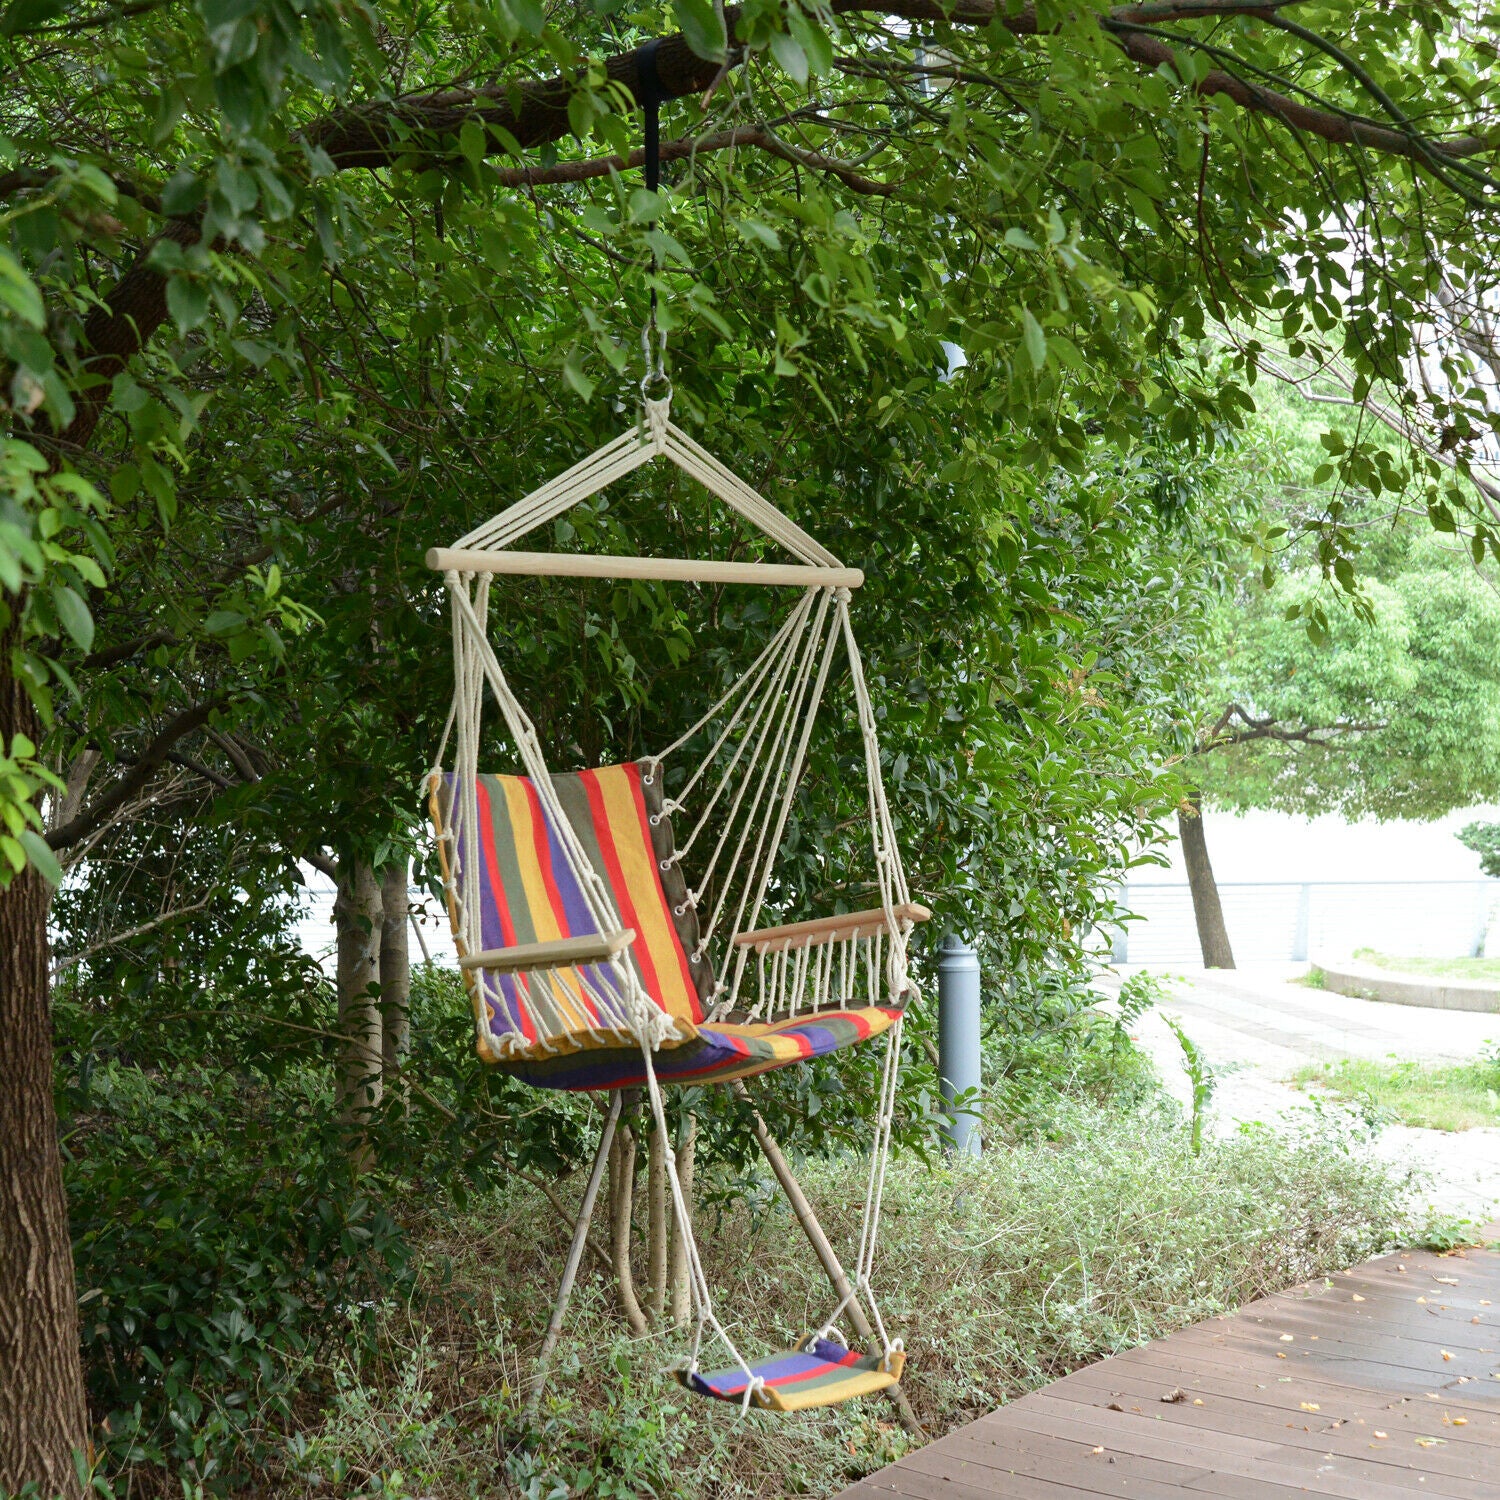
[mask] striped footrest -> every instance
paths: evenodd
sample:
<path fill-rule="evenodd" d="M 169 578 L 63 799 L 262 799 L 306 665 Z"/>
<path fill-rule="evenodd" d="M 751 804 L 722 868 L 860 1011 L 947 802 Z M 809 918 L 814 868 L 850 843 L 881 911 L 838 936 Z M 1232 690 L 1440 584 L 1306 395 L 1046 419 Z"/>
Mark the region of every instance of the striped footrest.
<path fill-rule="evenodd" d="M 905 1358 L 901 1350 L 893 1350 L 887 1361 L 876 1355 L 865 1355 L 810 1334 L 789 1351 L 774 1354 L 750 1365 L 751 1374 L 765 1382 L 752 1396 L 752 1405 L 785 1412 L 839 1404 L 847 1400 L 885 1390 L 898 1383 Z M 690 1390 L 728 1402 L 742 1403 L 748 1379 L 744 1370 L 738 1367 L 712 1372 L 679 1370 L 676 1378 Z"/>

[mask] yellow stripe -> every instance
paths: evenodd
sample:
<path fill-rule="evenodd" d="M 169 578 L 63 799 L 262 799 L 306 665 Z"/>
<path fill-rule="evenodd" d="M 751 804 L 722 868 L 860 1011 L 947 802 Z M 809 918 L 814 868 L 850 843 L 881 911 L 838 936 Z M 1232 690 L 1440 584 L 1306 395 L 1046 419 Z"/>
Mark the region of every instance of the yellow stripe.
<path fill-rule="evenodd" d="M 767 1387 L 754 1398 L 757 1403 L 782 1412 L 790 1412 L 835 1405 L 851 1399 L 888 1389 L 898 1382 L 893 1375 L 880 1371 L 861 1371 L 853 1370 L 847 1379 L 836 1384 L 800 1391 L 797 1386 L 782 1387 Z"/>
<path fill-rule="evenodd" d="M 691 1021 L 694 997 L 687 988 L 679 943 L 664 902 L 648 830 L 644 829 L 635 794 L 625 767 L 608 767 L 598 772 L 598 783 L 606 817 L 625 885 L 636 908 L 637 948 L 644 946 L 655 968 L 664 1007 L 675 1019 Z"/>
<path fill-rule="evenodd" d="M 538 822 L 523 778 L 503 776 L 496 779 L 502 784 L 515 841 L 515 855 L 537 941 L 542 942 L 567 937 L 556 916 L 537 855 Z M 576 971 L 565 969 L 527 975 L 525 982 L 544 1032 L 551 1035 L 587 1028 L 593 1023 Z M 559 989 L 568 997 L 560 1000 Z M 558 983 L 550 982 L 549 973 Z"/>

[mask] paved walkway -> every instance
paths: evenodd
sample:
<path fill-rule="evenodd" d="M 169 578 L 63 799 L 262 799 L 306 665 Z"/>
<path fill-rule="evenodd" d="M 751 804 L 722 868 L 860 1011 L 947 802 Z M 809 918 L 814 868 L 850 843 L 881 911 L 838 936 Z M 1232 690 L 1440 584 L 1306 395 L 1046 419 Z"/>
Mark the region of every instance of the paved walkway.
<path fill-rule="evenodd" d="M 1221 1075 L 1213 1106 L 1215 1128 L 1223 1132 L 1248 1121 L 1287 1125 L 1309 1117 L 1309 1096 L 1283 1081 L 1308 1061 L 1334 1061 L 1344 1057 L 1445 1063 L 1469 1061 L 1500 1040 L 1500 1016 L 1404 1006 L 1343 996 L 1291 982 L 1306 966 L 1266 967 L 1231 971 L 1181 970 L 1171 976 L 1172 997 L 1141 1018 L 1133 1032 L 1155 1061 L 1169 1090 L 1185 1104 L 1191 1095 L 1180 1046 L 1161 1018 L 1174 1015 Z M 1418 1166 L 1430 1180 L 1428 1200 L 1442 1211 L 1481 1222 L 1500 1214 L 1500 1128 L 1451 1133 L 1387 1125 L 1374 1140 L 1375 1153 L 1390 1161 Z M 1104 979 L 1099 988 L 1116 992 L 1119 981 Z"/>
<path fill-rule="evenodd" d="M 1186 1500 L 1188 1496 L 1277 1500 L 1312 1494 L 1352 1500 L 1410 1500 L 1417 1496 L 1488 1500 L 1500 1493 L 1500 1255 L 1471 1252 L 1443 1257 L 1414 1253 L 1389 1256 L 1309 1287 L 1301 1287 L 1085 1368 L 932 1443 L 843 1492 L 839 1500 L 1081 1500 L 1101 1496 Z"/>

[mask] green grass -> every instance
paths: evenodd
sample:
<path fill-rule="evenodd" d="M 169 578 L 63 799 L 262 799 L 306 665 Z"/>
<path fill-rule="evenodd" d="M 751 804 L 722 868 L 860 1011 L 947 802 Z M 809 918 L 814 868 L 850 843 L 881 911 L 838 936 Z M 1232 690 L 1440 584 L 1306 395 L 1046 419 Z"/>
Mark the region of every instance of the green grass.
<path fill-rule="evenodd" d="M 1292 1082 L 1306 1090 L 1323 1092 L 1360 1104 L 1382 1116 L 1405 1125 L 1448 1131 L 1460 1131 L 1481 1126 L 1500 1126 L 1500 1054 L 1461 1065 L 1423 1065 L 1412 1062 L 1382 1062 L 1349 1058 L 1333 1064 L 1310 1064 L 1293 1073 Z"/>
<path fill-rule="evenodd" d="M 1500 981 L 1500 958 L 1428 958 L 1393 956 L 1368 948 L 1355 950 L 1354 957 L 1359 962 L 1386 970 L 1419 976 L 1477 981 Z"/>
<path fill-rule="evenodd" d="M 1292 1141 L 1264 1130 L 1206 1143 L 1195 1158 L 1180 1114 L 1159 1108 L 1130 1112 L 1060 1107 L 1047 1133 L 993 1147 L 974 1162 L 892 1165 L 878 1279 L 886 1318 L 910 1351 L 906 1390 L 932 1438 L 1085 1363 L 1367 1256 L 1415 1228 L 1406 1218 L 1407 1174 L 1375 1162 L 1327 1128 Z M 881 1400 L 789 1416 L 750 1413 L 690 1398 L 662 1372 L 685 1341 L 672 1333 L 632 1341 L 623 1335 L 606 1285 L 586 1266 L 540 1429 L 523 1440 L 518 1416 L 531 1354 L 547 1318 L 564 1233 L 523 1184 L 454 1213 L 434 1205 L 414 1227 L 422 1247 L 427 1295 L 385 1309 L 381 1356 L 361 1362 L 339 1357 L 309 1373 L 335 1395 L 283 1431 L 283 1462 L 260 1476 L 264 1491 L 292 1500 L 338 1495 L 545 1500 L 554 1496 L 668 1496 L 691 1500 L 769 1500 L 792 1495 L 829 1496 L 906 1451 L 911 1444 Z M 819 1320 L 831 1304 L 829 1289 L 788 1211 L 778 1203 L 755 1214 L 703 1210 L 701 1246 L 721 1310 L 749 1350 L 766 1351 Z M 857 1236 L 859 1165 L 807 1164 L 804 1180 L 836 1244 Z"/>

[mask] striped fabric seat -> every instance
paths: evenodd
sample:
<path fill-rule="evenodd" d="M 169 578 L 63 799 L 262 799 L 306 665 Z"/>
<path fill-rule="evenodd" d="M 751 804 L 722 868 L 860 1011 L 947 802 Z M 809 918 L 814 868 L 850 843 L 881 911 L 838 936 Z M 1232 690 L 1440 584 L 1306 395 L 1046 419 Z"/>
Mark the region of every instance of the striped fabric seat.
<path fill-rule="evenodd" d="M 831 1052 L 884 1033 L 900 1013 L 898 1008 L 878 1006 L 821 1011 L 765 1024 L 705 1023 L 704 1000 L 713 990 L 714 976 L 707 959 L 691 960 L 701 932 L 675 852 L 670 819 L 662 814 L 662 786 L 638 762 L 552 777 L 559 801 L 591 862 L 613 897 L 623 925 L 638 934 L 627 953 L 644 991 L 677 1022 L 678 1040 L 665 1042 L 654 1062 L 663 1081 L 698 1083 L 738 1079 Z M 480 1058 L 540 1088 L 594 1091 L 642 1084 L 644 1063 L 634 1038 L 603 1022 L 588 991 L 604 982 L 596 966 L 553 970 L 543 983 L 526 974 L 492 973 L 483 992 L 471 970 L 466 972 L 477 1017 L 482 1004 L 489 1027 L 479 1026 Z M 526 777 L 482 775 L 478 781 L 482 947 L 487 950 L 599 933 L 533 786 Z M 440 837 L 449 821 L 451 777 L 432 788 L 431 812 Z M 505 1043 L 502 1053 L 492 1048 L 485 1032 Z M 521 985 L 527 986 L 528 1006 L 518 1004 Z M 450 907 L 455 933 L 459 932 L 458 912 Z"/>
<path fill-rule="evenodd" d="M 752 1397 L 752 1405 L 785 1412 L 832 1405 L 889 1388 L 898 1383 L 905 1359 L 901 1350 L 893 1350 L 887 1361 L 875 1355 L 862 1355 L 837 1343 L 810 1334 L 792 1349 L 751 1364 L 750 1371 L 766 1383 Z M 736 1404 L 742 1401 L 748 1380 L 744 1370 L 737 1367 L 717 1372 L 677 1371 L 677 1380 L 692 1391 Z"/>

